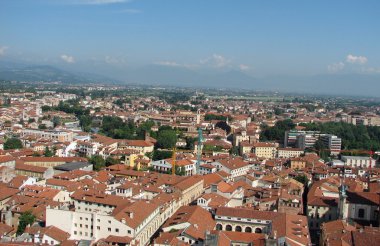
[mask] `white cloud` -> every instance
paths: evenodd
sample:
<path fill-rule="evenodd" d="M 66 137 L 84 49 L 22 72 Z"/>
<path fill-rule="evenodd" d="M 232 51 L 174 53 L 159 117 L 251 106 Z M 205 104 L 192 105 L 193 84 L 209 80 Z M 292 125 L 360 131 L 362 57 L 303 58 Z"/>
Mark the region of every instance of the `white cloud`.
<path fill-rule="evenodd" d="M 69 63 L 75 63 L 75 60 L 73 56 L 71 56 L 63 54 L 62 56 L 61 54 L 61 59 L 66 62 Z"/>
<path fill-rule="evenodd" d="M 154 62 L 154 64 L 164 66 L 179 67 L 183 66 L 182 65 L 176 62 L 168 61 L 157 61 L 159 62 Z"/>
<path fill-rule="evenodd" d="M 343 62 L 336 62 L 338 63 L 334 63 L 330 65 L 328 65 L 328 71 L 333 72 L 337 72 L 344 69 L 345 65 Z"/>
<path fill-rule="evenodd" d="M 4 55 L 6 52 L 6 50 L 9 48 L 6 46 L 0 46 L 0 56 Z"/>
<path fill-rule="evenodd" d="M 355 56 L 351 54 L 348 54 L 346 58 L 346 62 L 350 63 L 363 64 L 367 63 L 368 60 L 367 57 L 363 56 Z"/>
<path fill-rule="evenodd" d="M 240 64 L 239 67 L 240 70 L 245 71 L 249 70 L 251 68 L 249 66 L 244 64 Z"/>
<path fill-rule="evenodd" d="M 221 55 L 217 54 L 213 54 L 212 56 L 205 59 L 200 60 L 200 63 L 203 64 L 207 64 L 217 68 L 220 68 L 225 67 L 231 63 L 231 60 L 228 59 Z"/>

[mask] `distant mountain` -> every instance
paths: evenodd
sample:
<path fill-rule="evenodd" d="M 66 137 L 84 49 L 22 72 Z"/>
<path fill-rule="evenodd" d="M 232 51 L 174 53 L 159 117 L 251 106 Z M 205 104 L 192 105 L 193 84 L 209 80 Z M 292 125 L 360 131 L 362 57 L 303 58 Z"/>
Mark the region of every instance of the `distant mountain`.
<path fill-rule="evenodd" d="M 53 66 L 40 66 L 0 61 L 0 80 L 33 81 L 61 81 L 65 83 L 88 83 L 92 82 L 113 83 L 125 83 L 168 86 L 197 87 L 208 88 L 224 88 L 264 90 L 303 93 L 342 95 L 374 96 L 379 97 L 378 92 L 380 88 L 380 74 L 323 74 L 312 76 L 269 76 L 262 78 L 255 78 L 239 70 L 199 69 L 192 69 L 180 66 L 148 65 L 134 69 L 126 67 L 112 70 L 112 67 L 103 66 L 103 70 L 97 70 L 98 74 L 101 71 L 109 76 L 105 76 L 92 73 L 91 68 L 87 68 L 85 72 L 81 72 L 81 66 L 75 66 L 76 71 L 71 71 L 72 68 L 61 69 Z"/>
<path fill-rule="evenodd" d="M 214 87 L 237 88 L 253 88 L 255 82 L 254 78 L 242 72 L 234 70 L 226 71 L 211 71 L 213 72 L 197 71 L 182 67 L 178 67 L 158 65 L 148 65 L 134 70 L 128 71 L 124 80 L 129 83 L 137 83 L 181 86 L 188 87 Z"/>
<path fill-rule="evenodd" d="M 49 82 L 60 81 L 66 83 L 79 83 L 102 82 L 108 82 L 115 81 L 104 76 L 96 75 L 88 73 L 83 73 L 69 72 L 52 66 L 46 65 L 33 65 L 33 66 L 14 63 L 3 63 L 2 61 L 0 68 L 0 79 L 4 80 L 25 81 L 44 81 Z"/>

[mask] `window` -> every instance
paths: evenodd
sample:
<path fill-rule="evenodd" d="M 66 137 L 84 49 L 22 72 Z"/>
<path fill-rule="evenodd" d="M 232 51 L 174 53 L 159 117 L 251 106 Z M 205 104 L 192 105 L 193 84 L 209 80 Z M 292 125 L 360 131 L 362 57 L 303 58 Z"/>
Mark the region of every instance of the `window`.
<path fill-rule="evenodd" d="M 77 231 L 74 231 L 74 235 L 77 235 Z"/>
<path fill-rule="evenodd" d="M 131 230 L 126 231 L 129 233 L 127 234 L 131 234 Z"/>
<path fill-rule="evenodd" d="M 97 230 L 100 230 L 100 226 L 97 226 Z"/>
<path fill-rule="evenodd" d="M 119 230 L 118 227 L 117 229 L 116 227 L 115 232 L 117 232 L 118 234 Z"/>
<path fill-rule="evenodd" d="M 111 228 L 108 228 L 108 231 L 111 232 Z"/>
<path fill-rule="evenodd" d="M 364 218 L 365 216 L 365 210 L 362 208 L 358 210 L 358 217 L 360 218 Z"/>

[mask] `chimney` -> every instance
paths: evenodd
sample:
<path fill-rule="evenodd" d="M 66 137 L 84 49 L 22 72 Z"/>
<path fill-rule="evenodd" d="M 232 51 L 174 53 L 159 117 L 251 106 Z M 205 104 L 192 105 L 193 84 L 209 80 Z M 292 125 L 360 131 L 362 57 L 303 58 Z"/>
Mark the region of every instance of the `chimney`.
<path fill-rule="evenodd" d="M 127 214 L 132 220 L 134 217 L 134 213 L 132 212 L 127 212 Z"/>

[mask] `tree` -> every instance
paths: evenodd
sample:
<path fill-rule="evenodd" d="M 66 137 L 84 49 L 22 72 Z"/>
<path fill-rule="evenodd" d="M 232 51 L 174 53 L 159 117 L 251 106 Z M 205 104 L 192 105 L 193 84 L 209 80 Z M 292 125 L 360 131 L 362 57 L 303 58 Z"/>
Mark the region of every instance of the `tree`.
<path fill-rule="evenodd" d="M 102 156 L 98 155 L 95 155 L 91 157 L 89 161 L 93 164 L 94 168 L 94 170 L 99 171 L 101 168 L 105 167 L 105 163 L 106 163 Z"/>
<path fill-rule="evenodd" d="M 236 155 L 235 156 L 239 155 L 239 147 L 235 146 L 233 146 L 230 151 L 231 156 L 232 155 Z"/>
<path fill-rule="evenodd" d="M 192 149 L 194 148 L 194 144 L 197 140 L 197 138 L 187 137 L 185 138 L 186 142 L 186 148 L 188 149 Z"/>
<path fill-rule="evenodd" d="M 160 160 L 170 158 L 172 157 L 172 151 L 164 151 L 154 150 L 152 159 L 155 160 L 153 161 Z"/>
<path fill-rule="evenodd" d="M 42 112 L 46 112 L 51 110 L 53 108 L 49 107 L 51 106 L 45 105 L 41 107 Z"/>
<path fill-rule="evenodd" d="M 56 116 L 54 116 L 52 120 L 53 124 L 54 124 L 54 128 L 60 125 L 61 125 L 61 121 L 60 117 Z"/>
<path fill-rule="evenodd" d="M 299 175 L 294 178 L 294 179 L 299 182 L 305 185 L 306 187 L 309 181 L 306 175 Z"/>
<path fill-rule="evenodd" d="M 220 121 L 216 123 L 215 126 L 216 128 L 220 128 L 226 131 L 226 132 L 228 135 L 231 131 L 231 127 L 224 121 Z"/>
<path fill-rule="evenodd" d="M 109 157 L 106 158 L 105 162 L 105 166 L 108 166 L 106 167 L 119 163 L 119 161 L 109 156 Z"/>
<path fill-rule="evenodd" d="M 83 115 L 79 117 L 80 125 L 82 127 L 83 131 L 88 132 L 91 130 L 92 120 L 91 116 L 87 115 Z"/>
<path fill-rule="evenodd" d="M 157 147 L 160 148 L 170 149 L 174 147 L 175 147 L 177 140 L 176 132 L 173 130 L 163 130 L 158 133 L 157 143 Z"/>
<path fill-rule="evenodd" d="M 21 140 L 17 138 L 9 138 L 9 140 L 8 138 L 4 144 L 4 150 L 13 149 L 19 149 L 23 148 L 23 146 Z"/>
<path fill-rule="evenodd" d="M 271 127 L 266 126 L 268 125 L 263 125 L 262 127 L 262 131 L 260 135 L 260 139 L 266 141 L 270 140 L 283 141 L 284 137 L 286 131 L 293 129 L 296 125 L 289 119 L 285 120 L 276 122 L 275 126 Z"/>
<path fill-rule="evenodd" d="M 31 211 L 27 211 L 23 213 L 22 213 L 20 217 L 19 218 L 19 222 L 17 230 L 17 235 L 20 235 L 24 233 L 25 229 L 28 225 L 32 225 L 34 222 L 36 218 L 32 213 Z"/>
<path fill-rule="evenodd" d="M 44 124 L 40 124 L 38 127 L 38 129 L 45 130 L 43 129 L 47 129 L 46 125 Z"/>
<path fill-rule="evenodd" d="M 222 115 L 208 114 L 205 115 L 205 120 L 208 121 L 213 120 L 217 120 L 226 121 L 227 117 Z"/>
<path fill-rule="evenodd" d="M 49 147 L 46 146 L 45 149 L 44 156 L 46 157 L 50 157 L 54 156 L 53 150 L 52 152 L 49 148 Z"/>

